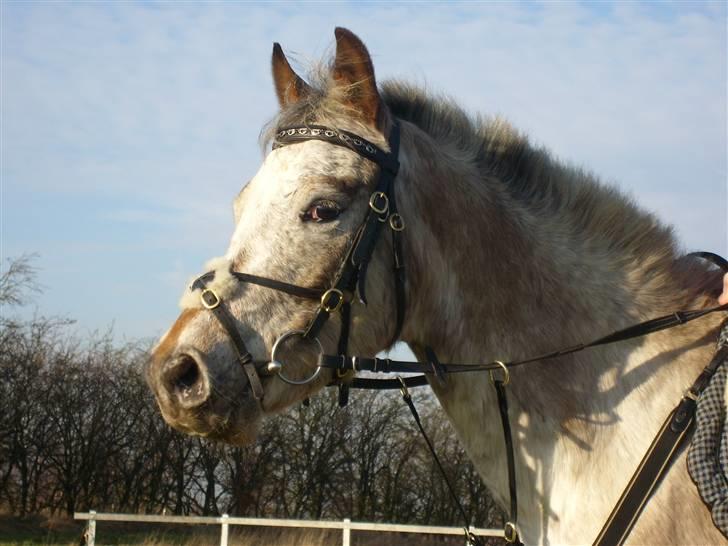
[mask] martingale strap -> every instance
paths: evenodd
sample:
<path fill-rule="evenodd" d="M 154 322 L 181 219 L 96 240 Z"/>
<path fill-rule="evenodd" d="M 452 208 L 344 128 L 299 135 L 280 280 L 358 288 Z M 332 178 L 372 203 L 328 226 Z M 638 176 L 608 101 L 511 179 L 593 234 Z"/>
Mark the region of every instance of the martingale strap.
<path fill-rule="evenodd" d="M 468 546 L 485 546 L 483 542 L 475 534 L 470 531 L 470 519 L 467 514 L 455 491 L 453 486 L 437 454 L 431 441 L 422 424 L 421 419 L 403 378 L 399 377 L 397 380 L 400 385 L 400 390 L 403 400 L 407 405 L 413 417 L 421 435 L 425 441 L 430 453 L 434 460 L 443 479 L 446 484 L 451 497 L 454 503 L 457 507 L 463 520 L 464 524 L 463 528 Z"/>
<path fill-rule="evenodd" d="M 644 336 L 662 330 L 687 323 L 716 312 L 728 311 L 728 303 L 713 308 L 697 310 L 681 311 L 660 317 L 620 330 L 586 343 L 581 343 L 573 346 L 521 360 L 480 364 L 440 363 L 440 370 L 446 374 L 499 370 L 504 366 L 510 369 L 526 364 L 550 359 L 578 352 L 588 348 Z M 318 362 L 321 367 L 345 371 L 366 371 L 378 373 L 418 373 L 431 374 L 435 373 L 430 363 L 416 362 L 377 358 L 349 357 L 342 355 L 321 355 Z"/>
<path fill-rule="evenodd" d="M 495 388 L 503 431 L 504 441 L 506 450 L 510 504 L 510 515 L 509 519 L 504 526 L 504 537 L 506 542 L 520 546 L 523 544 L 520 539 L 517 526 L 518 512 L 517 489 L 514 448 L 508 412 L 508 405 L 506 391 L 506 386 L 509 381 L 509 374 L 505 373 L 504 379 L 496 379 L 491 372 L 491 381 Z M 507 368 L 504 368 L 504 372 L 507 372 Z"/>

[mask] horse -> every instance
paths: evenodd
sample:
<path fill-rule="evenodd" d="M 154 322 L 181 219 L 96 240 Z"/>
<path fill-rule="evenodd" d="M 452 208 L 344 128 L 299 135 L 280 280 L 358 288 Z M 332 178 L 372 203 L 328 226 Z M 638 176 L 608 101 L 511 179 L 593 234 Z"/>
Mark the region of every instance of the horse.
<path fill-rule="evenodd" d="M 393 239 L 381 235 L 374 244 L 366 276 L 366 304 L 355 297 L 350 300 L 349 353 L 373 355 L 402 340 L 421 361 L 430 346 L 444 362 L 477 362 L 519 359 L 573 344 L 677 309 L 710 307 L 720 291 L 720 274 L 700 260 L 681 254 L 671 229 L 594 174 L 559 161 L 502 119 L 469 116 L 455 101 L 398 80 L 377 85 L 372 60 L 363 42 L 349 30 L 337 27 L 334 61 L 305 80 L 294 72 L 278 43 L 272 50 L 272 74 L 280 110 L 263 134 L 269 142 L 288 127 L 328 127 L 332 133 L 353 134 L 386 152 L 395 126 L 399 133 L 399 167 L 393 192 L 401 215 L 401 249 L 405 278 L 403 319 L 398 325 L 398 298 L 392 278 Z M 165 421 L 181 431 L 239 445 L 253 443 L 262 420 L 312 396 L 331 382 L 351 380 L 318 366 L 319 351 L 335 352 L 344 320 L 337 312 L 319 329 L 315 342 L 295 334 L 275 349 L 284 332 L 301 332 L 325 305 L 289 287 L 331 287 L 371 205 L 381 166 L 348 148 L 314 138 L 270 149 L 256 175 L 234 198 L 235 228 L 226 254 L 207 265 L 215 274 L 213 283 L 184 291 L 180 316 L 154 348 L 146 374 Z M 723 313 L 717 313 L 670 330 L 512 369 L 508 389 L 515 450 L 520 536 L 528 544 L 583 544 L 592 542 L 671 408 L 711 357 Z M 501 505 L 508 502 L 506 456 L 496 399 L 487 372 L 452 375 L 429 383 L 479 474 Z M 633 544 L 717 544 L 723 540 L 690 479 L 682 452 L 651 498 L 628 538 Z M 277 362 L 288 378 L 250 374 L 251 360 Z M 208 311 L 217 304 L 200 298 L 201 291 L 226 300 L 227 324 Z M 256 282 L 239 282 L 232 270 L 276 281 L 280 289 Z M 239 344 L 248 351 L 241 367 Z"/>

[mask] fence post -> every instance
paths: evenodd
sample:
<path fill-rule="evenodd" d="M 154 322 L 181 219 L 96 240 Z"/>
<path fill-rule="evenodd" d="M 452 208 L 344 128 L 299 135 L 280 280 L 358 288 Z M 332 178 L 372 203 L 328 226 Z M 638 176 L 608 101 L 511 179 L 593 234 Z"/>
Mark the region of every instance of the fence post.
<path fill-rule="evenodd" d="M 343 532 L 343 539 L 342 546 L 350 546 L 351 538 L 351 529 L 350 525 L 351 521 L 350 518 L 344 518 L 343 523 L 344 523 Z"/>
<path fill-rule="evenodd" d="M 221 516 L 221 529 L 220 546 L 228 546 L 228 537 L 229 527 L 228 520 L 229 516 L 226 513 Z"/>
<path fill-rule="evenodd" d="M 88 521 L 86 532 L 85 534 L 86 546 L 95 546 L 96 522 L 94 518 L 96 514 L 96 511 L 92 510 L 89 513 L 91 517 Z"/>

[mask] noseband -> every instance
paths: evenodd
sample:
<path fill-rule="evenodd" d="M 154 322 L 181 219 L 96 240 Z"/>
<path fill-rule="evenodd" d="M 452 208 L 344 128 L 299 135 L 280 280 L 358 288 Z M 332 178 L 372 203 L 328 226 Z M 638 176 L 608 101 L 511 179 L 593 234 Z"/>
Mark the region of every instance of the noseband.
<path fill-rule="evenodd" d="M 369 198 L 367 212 L 348 249 L 345 258 L 338 268 L 333 285 L 327 289 L 309 288 L 239 272 L 230 272 L 238 282 L 254 284 L 305 299 L 317 300 L 319 304 L 317 311 L 305 329 L 289 331 L 281 335 L 274 344 L 269 362 L 256 362 L 246 347 L 236 325 L 236 319 L 210 284 L 214 280 L 215 271 L 207 272 L 196 279 L 189 288 L 193 291 L 199 289 L 202 305 L 213 313 L 229 336 L 236 351 L 236 356 L 248 378 L 254 397 L 259 400 L 264 396 L 259 374 L 275 374 L 288 384 L 299 385 L 311 382 L 317 378 L 322 368 L 318 365 L 313 375 L 301 380 L 289 379 L 283 372 L 283 365 L 277 358 L 277 353 L 287 339 L 298 336 L 314 342 L 322 355 L 323 351 L 318 335 L 332 314 L 338 311 L 341 315 L 341 326 L 337 351 L 338 355 L 347 356 L 352 302 L 355 293 L 361 303 L 366 304 L 366 272 L 382 227 L 388 225 L 392 234 L 393 267 L 395 286 L 396 320 L 392 343 L 399 338 L 404 320 L 405 302 L 401 233 L 406 226 L 396 206 L 394 183 L 398 170 L 399 126 L 395 121 L 389 133 L 389 153 L 365 139 L 350 132 L 314 125 L 281 129 L 276 135 L 272 149 L 312 140 L 318 140 L 349 149 L 380 167 L 378 181 Z M 340 383 L 340 402 L 345 403 L 348 396 L 348 386 Z"/>

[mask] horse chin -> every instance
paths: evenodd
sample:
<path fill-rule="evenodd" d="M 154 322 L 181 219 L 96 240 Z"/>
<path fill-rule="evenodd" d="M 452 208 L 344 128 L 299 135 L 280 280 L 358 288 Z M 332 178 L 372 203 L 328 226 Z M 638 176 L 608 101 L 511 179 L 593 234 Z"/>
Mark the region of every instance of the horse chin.
<path fill-rule="evenodd" d="M 220 442 L 234 446 L 242 447 L 250 445 L 256 441 L 259 431 L 259 420 L 247 421 L 241 424 L 237 424 L 228 428 L 213 431 L 207 435 L 207 438 Z"/>
<path fill-rule="evenodd" d="M 161 412 L 165 421 L 174 429 L 188 435 L 202 437 L 219 442 L 237 446 L 245 446 L 254 443 L 259 433 L 261 417 L 258 411 L 249 404 L 237 404 L 226 409 L 218 408 L 219 404 L 206 404 L 193 412 L 185 413 L 170 413 L 160 404 Z"/>

